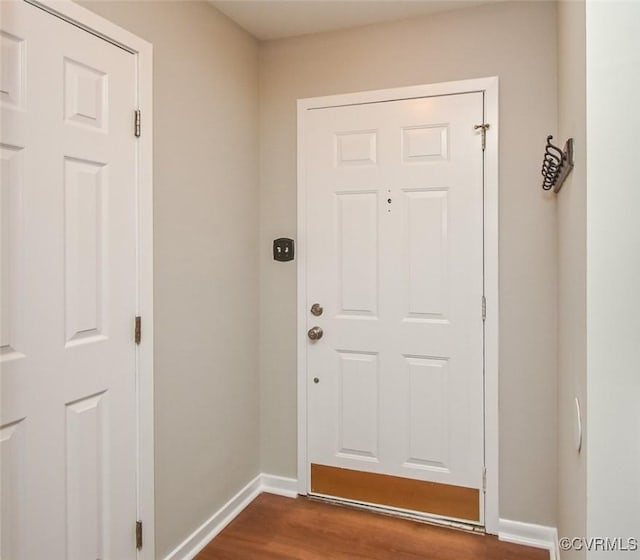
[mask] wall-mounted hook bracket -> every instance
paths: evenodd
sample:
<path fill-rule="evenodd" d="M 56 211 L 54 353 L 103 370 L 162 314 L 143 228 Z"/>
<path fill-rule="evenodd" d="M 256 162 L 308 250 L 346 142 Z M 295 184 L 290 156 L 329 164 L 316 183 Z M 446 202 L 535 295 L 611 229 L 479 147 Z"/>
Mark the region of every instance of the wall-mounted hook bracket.
<path fill-rule="evenodd" d="M 574 167 L 573 142 L 573 138 L 569 138 L 562 150 L 550 142 L 554 138 L 550 134 L 547 138 L 547 142 L 541 171 L 543 178 L 542 188 L 547 191 L 553 189 L 554 194 L 559 192 L 566 178 Z"/>

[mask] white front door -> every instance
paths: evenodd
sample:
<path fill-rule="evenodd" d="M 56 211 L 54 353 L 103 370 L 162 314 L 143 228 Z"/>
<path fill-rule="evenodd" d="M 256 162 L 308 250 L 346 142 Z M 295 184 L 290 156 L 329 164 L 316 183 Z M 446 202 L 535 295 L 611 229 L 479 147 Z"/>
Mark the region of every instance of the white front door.
<path fill-rule="evenodd" d="M 136 484 L 136 354 L 133 334 L 136 305 L 136 150 L 132 116 L 136 105 L 136 64 L 134 55 L 25 2 L 1 2 L 1 55 L 0 98 L 2 125 L 0 140 L 1 184 L 1 400 L 0 423 L 1 478 L 1 556 L 3 560 L 125 560 L 135 558 Z"/>
<path fill-rule="evenodd" d="M 324 336 L 307 342 L 308 408 L 308 455 L 311 493 L 482 523 L 483 447 L 483 155 L 481 136 L 473 127 L 483 122 L 483 96 L 480 92 L 308 110 L 305 126 L 305 160 L 307 249 L 307 329 L 320 326 Z M 310 312 L 314 303 L 323 308 L 321 316 Z"/>

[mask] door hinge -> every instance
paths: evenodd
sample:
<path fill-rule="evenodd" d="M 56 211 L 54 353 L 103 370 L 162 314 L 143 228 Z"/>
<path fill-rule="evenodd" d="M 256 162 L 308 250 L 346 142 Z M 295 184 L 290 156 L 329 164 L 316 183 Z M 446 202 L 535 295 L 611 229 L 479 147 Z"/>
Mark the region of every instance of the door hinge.
<path fill-rule="evenodd" d="M 486 297 L 484 296 L 482 296 L 482 320 L 485 321 L 486 321 Z"/>
<path fill-rule="evenodd" d="M 136 549 L 138 550 L 142 549 L 143 545 L 143 526 L 142 521 L 136 521 Z"/>
<path fill-rule="evenodd" d="M 134 131 L 135 137 L 140 137 L 141 135 L 141 110 L 137 109 L 134 113 Z"/>
<path fill-rule="evenodd" d="M 489 128 L 490 128 L 490 124 L 486 123 L 482 123 L 484 124 L 475 125 L 473 130 L 481 130 L 482 138 L 482 150 L 485 151 L 486 147 L 486 133 Z"/>
<path fill-rule="evenodd" d="M 141 316 L 136 316 L 135 319 L 135 327 L 134 338 L 135 344 L 140 344 L 141 342 Z"/>
<path fill-rule="evenodd" d="M 485 466 L 483 469 L 482 486 L 483 493 L 484 492 L 486 492 L 486 481 L 487 471 Z"/>

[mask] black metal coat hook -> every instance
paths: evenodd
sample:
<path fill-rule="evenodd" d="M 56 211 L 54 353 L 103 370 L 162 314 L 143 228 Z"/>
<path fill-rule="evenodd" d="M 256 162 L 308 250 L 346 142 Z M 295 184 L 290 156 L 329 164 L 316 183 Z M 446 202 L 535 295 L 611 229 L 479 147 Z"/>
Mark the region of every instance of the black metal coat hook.
<path fill-rule="evenodd" d="M 568 139 L 563 150 L 562 150 L 550 142 L 554 137 L 550 134 L 547 138 L 547 142 L 541 171 L 543 178 L 542 188 L 547 191 L 552 189 L 555 193 L 559 192 L 566 178 L 574 167 L 573 152 L 573 138 Z"/>

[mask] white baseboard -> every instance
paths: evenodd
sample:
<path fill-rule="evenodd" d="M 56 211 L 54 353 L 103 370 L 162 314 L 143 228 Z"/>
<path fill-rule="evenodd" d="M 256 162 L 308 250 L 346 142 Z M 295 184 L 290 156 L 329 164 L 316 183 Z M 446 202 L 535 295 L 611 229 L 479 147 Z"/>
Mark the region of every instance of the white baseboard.
<path fill-rule="evenodd" d="M 498 536 L 500 540 L 507 542 L 549 550 L 550 556 L 550 560 L 560 560 L 557 528 L 514 521 L 504 519 L 500 519 L 498 526 Z"/>
<path fill-rule="evenodd" d="M 296 479 L 266 474 L 261 474 L 261 491 L 291 498 L 296 498 L 298 494 L 298 480 Z"/>
<path fill-rule="evenodd" d="M 297 497 L 297 480 L 268 474 L 260 474 L 251 481 L 177 547 L 165 557 L 165 560 L 191 560 L 261 493 L 266 492 L 292 498 Z"/>

